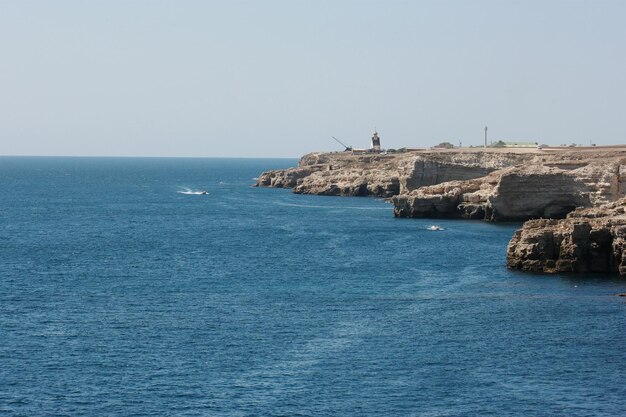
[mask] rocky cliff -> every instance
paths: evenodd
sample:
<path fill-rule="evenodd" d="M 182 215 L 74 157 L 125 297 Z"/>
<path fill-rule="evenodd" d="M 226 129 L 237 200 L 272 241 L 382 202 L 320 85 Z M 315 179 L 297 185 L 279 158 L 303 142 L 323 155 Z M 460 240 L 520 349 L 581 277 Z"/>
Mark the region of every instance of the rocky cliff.
<path fill-rule="evenodd" d="M 522 229 L 516 231 L 507 248 L 507 266 L 511 268 L 535 272 L 553 273 L 558 272 L 613 272 L 622 276 L 626 276 L 626 197 L 614 202 L 604 204 L 598 207 L 574 210 L 563 220 L 547 219 L 530 220 L 524 223 Z"/>
<path fill-rule="evenodd" d="M 260 176 L 256 186 L 291 187 L 296 193 L 328 195 L 389 197 L 394 206 L 394 215 L 400 217 L 460 218 L 494 221 L 528 221 L 516 232 L 507 249 L 507 265 L 511 268 L 537 272 L 615 272 L 626 276 L 626 148 L 590 150 L 522 151 L 495 150 L 427 151 L 383 155 L 379 154 L 352 155 L 348 153 L 314 153 L 303 156 L 297 168 L 265 172 Z"/>
<path fill-rule="evenodd" d="M 264 172 L 259 177 L 256 186 L 267 187 L 286 187 L 293 188 L 295 193 L 324 195 L 389 197 L 400 194 L 405 194 L 421 187 L 454 180 L 465 180 L 482 177 L 497 169 L 525 163 L 534 159 L 533 155 L 509 153 L 425 151 L 406 153 L 353 155 L 349 153 L 316 153 L 308 154 L 301 158 L 297 168 Z"/>
<path fill-rule="evenodd" d="M 354 155 L 347 153 L 314 153 L 303 156 L 297 168 L 265 172 L 261 175 L 256 186 L 291 187 L 295 193 L 346 196 L 371 196 L 391 198 L 396 217 L 462 218 L 495 221 L 520 221 L 535 218 L 562 218 L 577 207 L 591 207 L 615 200 L 626 195 L 626 182 L 622 179 L 626 170 L 626 150 L 611 152 L 604 151 L 584 152 L 567 150 L 558 152 L 493 150 L 473 150 L 457 151 L 430 150 L 397 154 L 376 154 Z"/>
<path fill-rule="evenodd" d="M 486 176 L 465 181 L 452 181 L 416 189 L 393 197 L 394 214 L 399 217 L 435 217 L 481 219 L 492 221 L 518 221 L 536 218 L 562 218 L 577 207 L 587 207 L 596 206 L 612 201 L 625 195 L 623 176 L 625 166 L 623 156 L 610 154 L 594 154 L 572 160 L 572 154 L 540 156 L 517 166 L 493 171 Z"/>
<path fill-rule="evenodd" d="M 590 206 L 592 199 L 592 189 L 574 173 L 538 165 L 533 165 L 499 170 L 487 176 L 467 181 L 454 181 L 427 187 L 422 187 L 410 193 L 393 197 L 394 214 L 399 217 L 434 217 L 480 219 L 492 221 L 516 221 L 539 217 L 562 218 L 578 206 Z"/>

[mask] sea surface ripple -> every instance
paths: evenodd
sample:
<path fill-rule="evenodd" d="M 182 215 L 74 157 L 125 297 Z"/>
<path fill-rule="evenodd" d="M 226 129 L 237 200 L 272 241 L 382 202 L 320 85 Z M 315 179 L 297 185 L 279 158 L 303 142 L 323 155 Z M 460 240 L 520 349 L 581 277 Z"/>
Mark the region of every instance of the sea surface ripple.
<path fill-rule="evenodd" d="M 477 221 L 439 221 L 394 219 L 390 205 L 379 199 L 293 195 L 289 190 L 252 188 L 253 179 L 263 170 L 294 165 L 297 161 L 263 159 L 49 158 L 2 157 L 0 163 L 0 415 L 135 416 L 173 415 L 266 416 L 457 416 L 626 415 L 626 304 L 612 293 L 625 292 L 624 280 L 598 275 L 537 276 L 505 269 L 505 247 L 518 224 L 495 225 Z M 441 231 L 426 230 L 432 223 L 445 228 Z"/>

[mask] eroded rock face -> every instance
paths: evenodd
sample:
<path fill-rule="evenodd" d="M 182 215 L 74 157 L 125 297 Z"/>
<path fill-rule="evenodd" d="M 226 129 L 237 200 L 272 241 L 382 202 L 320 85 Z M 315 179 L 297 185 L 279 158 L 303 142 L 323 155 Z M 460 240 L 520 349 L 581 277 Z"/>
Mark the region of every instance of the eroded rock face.
<path fill-rule="evenodd" d="M 401 178 L 402 185 L 401 192 L 407 193 L 425 186 L 429 186 L 457 180 L 468 180 L 487 176 L 491 172 L 504 168 L 530 163 L 537 157 L 532 154 L 498 153 L 483 152 L 467 153 L 441 153 L 433 152 L 416 155 L 410 169 L 404 172 Z"/>
<path fill-rule="evenodd" d="M 487 152 L 466 153 L 452 152 L 423 152 L 419 153 L 352 155 L 348 153 L 311 153 L 302 157 L 297 168 L 265 172 L 259 176 L 256 186 L 282 188 L 286 187 L 293 188 L 295 193 L 325 195 L 390 197 L 395 195 L 408 193 L 423 186 L 428 186 L 454 180 L 464 180 L 482 177 L 497 169 L 526 162 L 532 160 L 536 156 L 523 154 L 507 153 L 491 154 Z"/>
<path fill-rule="evenodd" d="M 485 205 L 487 197 L 478 193 L 481 189 L 481 180 L 469 180 L 467 181 L 452 181 L 432 186 L 422 187 L 408 194 L 394 196 L 391 200 L 394 206 L 394 216 L 399 217 L 451 218 L 484 218 L 484 213 L 480 212 Z M 465 211 L 460 206 L 467 200 L 472 200 L 471 204 L 475 213 L 465 215 Z"/>
<path fill-rule="evenodd" d="M 615 202 L 606 204 L 596 208 L 577 209 L 568 215 L 566 219 L 538 219 L 525 222 L 522 229 L 516 231 L 507 248 L 507 264 L 508 268 L 537 272 L 551 273 L 562 272 L 613 272 L 622 276 L 626 276 L 626 257 L 624 253 L 626 246 L 626 197 Z"/>
<path fill-rule="evenodd" d="M 383 155 L 379 154 L 353 155 L 346 153 L 316 153 L 304 155 L 297 168 L 265 172 L 260 176 L 256 186 L 293 188 L 295 193 L 328 195 L 391 197 L 395 216 L 402 217 L 461 218 L 494 221 L 529 220 L 515 234 L 507 247 L 507 265 L 511 268 L 536 272 L 613 272 L 626 277 L 626 151 L 561 151 L 549 153 L 535 152 L 520 153 L 475 151 L 448 152 L 423 151 L 414 153 Z"/>
<path fill-rule="evenodd" d="M 372 196 L 390 198 L 394 205 L 394 215 L 400 217 L 463 218 L 493 221 L 521 221 L 534 218 L 562 218 L 577 207 L 597 206 L 618 199 L 626 194 L 626 152 L 587 152 L 565 151 L 553 153 L 493 151 L 423 151 L 399 154 L 376 154 L 354 155 L 347 153 L 312 153 L 301 158 L 298 168 L 265 172 L 261 175 L 256 185 L 260 186 L 293 188 L 294 193 L 343 196 Z"/>
<path fill-rule="evenodd" d="M 308 176 L 317 170 L 321 170 L 325 168 L 323 165 L 313 165 L 301 168 L 290 168 L 283 170 L 276 170 L 264 172 L 260 175 L 255 186 L 262 187 L 285 188 L 292 188 L 296 186 L 299 180 Z"/>
<path fill-rule="evenodd" d="M 570 169 L 542 164 L 532 164 L 497 170 L 484 177 L 465 181 L 453 181 L 432 186 L 419 188 L 411 192 L 393 197 L 394 213 L 397 217 L 434 217 L 480 219 L 491 221 L 520 221 L 536 218 L 563 218 L 575 208 L 595 206 L 613 200 L 620 195 L 618 188 L 612 184 L 617 182 L 620 161 L 605 162 L 589 162 Z"/>
<path fill-rule="evenodd" d="M 295 193 L 308 194 L 347 196 L 373 196 L 386 197 L 400 193 L 400 189 L 398 177 L 398 165 L 404 163 L 403 159 L 390 155 L 380 155 L 374 154 L 357 156 L 341 153 L 312 153 L 302 157 L 297 168 L 291 168 L 283 170 L 275 170 L 262 173 L 255 185 L 261 187 L 293 188 Z"/>
<path fill-rule="evenodd" d="M 589 193 L 589 187 L 571 173 L 553 169 L 540 167 L 535 170 L 524 169 L 502 175 L 492 194 L 488 199 L 492 212 L 491 220 L 502 220 L 515 221 L 538 217 L 555 218 L 563 218 L 570 212 L 579 206 L 588 207 L 591 203 Z"/>

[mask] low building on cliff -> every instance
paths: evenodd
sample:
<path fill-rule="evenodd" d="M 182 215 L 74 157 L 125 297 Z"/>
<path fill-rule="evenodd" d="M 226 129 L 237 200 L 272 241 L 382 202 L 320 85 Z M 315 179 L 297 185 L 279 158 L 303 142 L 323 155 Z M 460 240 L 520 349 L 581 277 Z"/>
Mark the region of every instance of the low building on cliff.
<path fill-rule="evenodd" d="M 535 148 L 537 147 L 539 143 L 537 142 L 515 141 L 499 141 L 504 143 L 503 147 L 510 148 Z"/>

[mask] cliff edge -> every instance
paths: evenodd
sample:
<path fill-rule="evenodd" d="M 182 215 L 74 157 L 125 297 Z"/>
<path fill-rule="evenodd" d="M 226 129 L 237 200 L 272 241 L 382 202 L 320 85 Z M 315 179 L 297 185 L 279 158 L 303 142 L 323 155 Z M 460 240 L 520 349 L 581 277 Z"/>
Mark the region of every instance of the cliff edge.
<path fill-rule="evenodd" d="M 255 186 L 293 188 L 294 193 L 345 196 L 372 196 L 389 198 L 394 207 L 394 215 L 398 217 L 459 218 L 493 221 L 526 221 L 521 229 L 516 231 L 507 248 L 507 264 L 509 268 L 538 272 L 615 272 L 626 276 L 626 147 L 614 147 L 614 149 L 556 150 L 431 150 L 391 154 L 311 153 L 301 158 L 297 168 L 269 171 L 260 175 Z"/>
<path fill-rule="evenodd" d="M 485 176 L 494 171 L 503 168 L 525 163 L 533 159 L 534 155 L 501 152 L 497 153 L 480 152 L 432 151 L 402 153 L 353 155 L 348 152 L 324 153 L 313 153 L 303 156 L 300 160 L 297 168 L 268 171 L 261 174 L 255 186 L 262 187 L 293 188 L 295 193 L 324 195 L 389 197 L 401 194 L 406 194 L 421 187 L 456 180 L 466 180 Z"/>
<path fill-rule="evenodd" d="M 394 215 L 398 217 L 453 218 L 479 219 L 490 221 L 521 221 L 536 218 L 563 218 L 576 207 L 593 207 L 618 199 L 626 194 L 626 181 L 622 180 L 626 167 L 626 151 L 603 151 L 585 152 L 569 150 L 549 152 L 537 150 L 474 149 L 470 150 L 428 150 L 406 153 L 353 155 L 348 152 L 326 153 L 311 153 L 301 158 L 297 168 L 264 172 L 255 186 L 266 187 L 293 188 L 294 193 L 341 196 L 371 196 L 389 198 L 394 206 Z"/>

